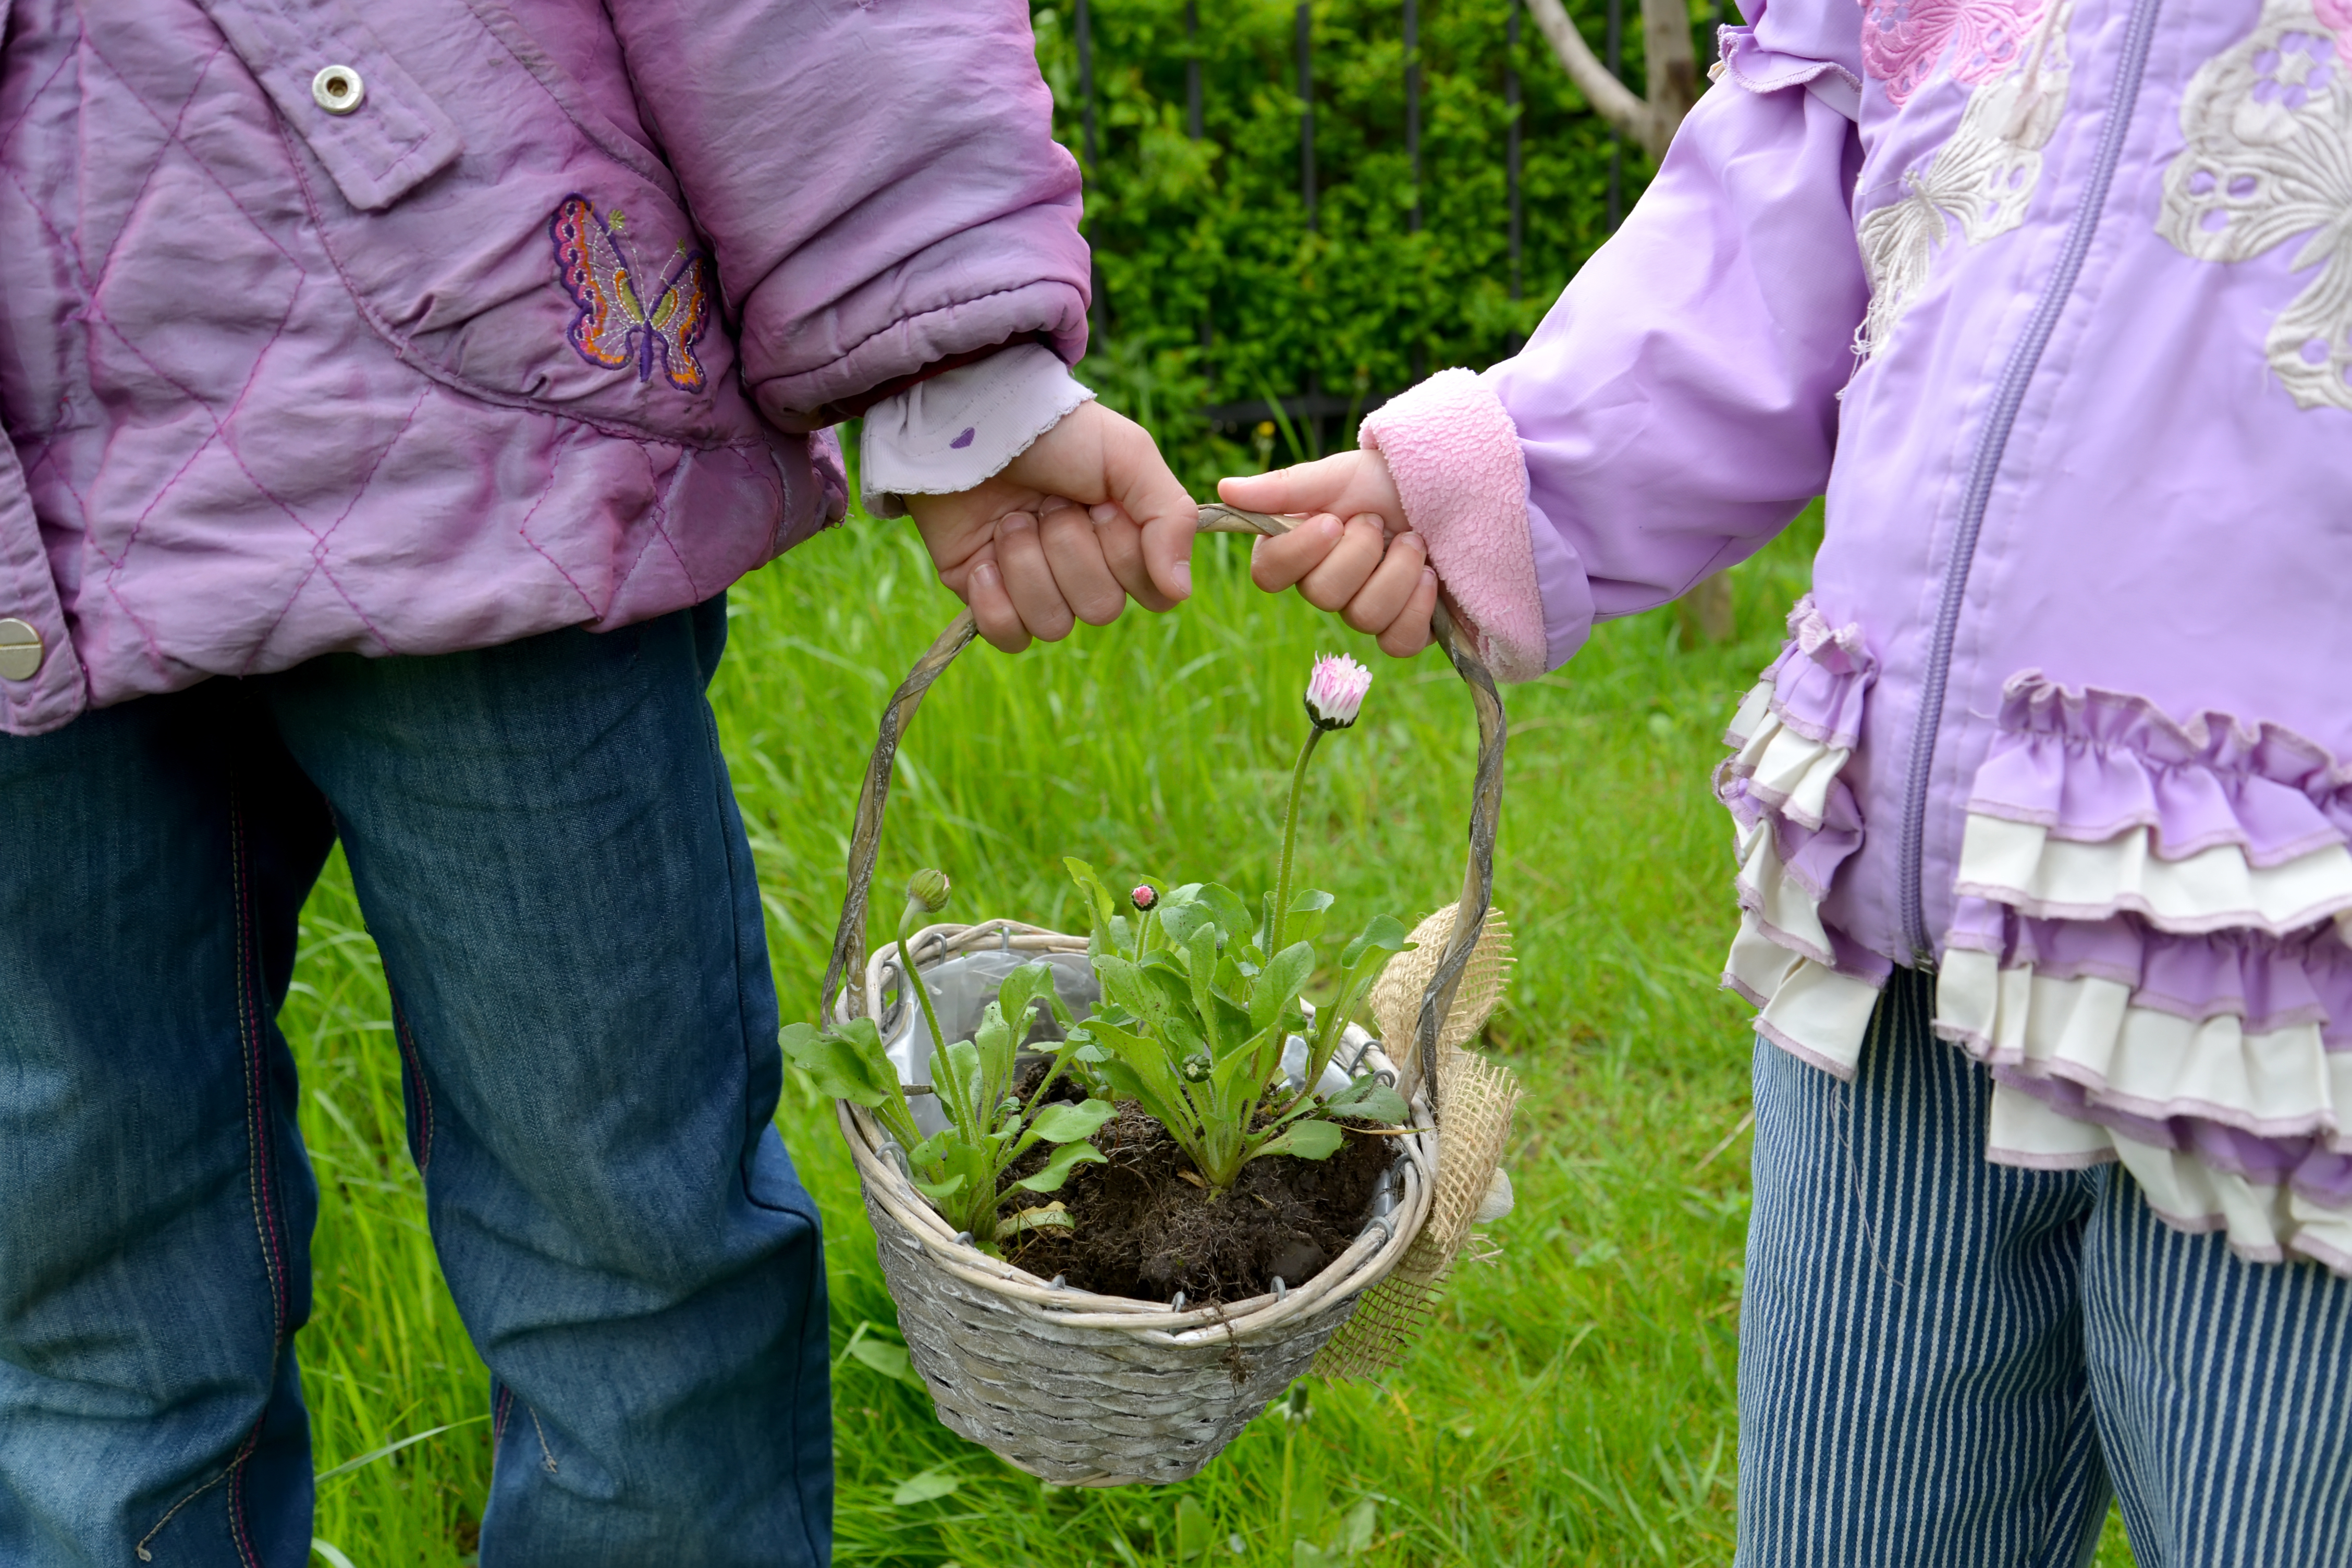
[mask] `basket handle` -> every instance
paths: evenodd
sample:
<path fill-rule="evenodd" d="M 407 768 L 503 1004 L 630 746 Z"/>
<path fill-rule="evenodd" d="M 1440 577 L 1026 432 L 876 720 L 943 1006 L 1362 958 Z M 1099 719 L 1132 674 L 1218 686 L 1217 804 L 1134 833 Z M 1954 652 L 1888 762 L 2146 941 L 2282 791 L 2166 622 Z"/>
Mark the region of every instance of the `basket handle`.
<path fill-rule="evenodd" d="M 1433 1106 L 1435 1043 L 1491 901 L 1494 846 L 1499 814 L 1507 718 L 1492 676 L 1458 628 L 1442 597 L 1433 615 L 1433 636 L 1469 687 L 1479 729 L 1479 745 L 1469 824 L 1469 852 L 1458 916 L 1444 955 L 1421 999 L 1411 1082 L 1399 1086 L 1409 1100 L 1423 1080 L 1430 1084 Z M 859 795 L 849 854 L 844 906 L 821 992 L 822 1017 L 835 1017 L 837 996 L 845 1017 L 862 1014 L 866 998 L 858 980 L 866 966 L 865 927 L 882 824 L 898 751 L 908 722 L 932 684 L 976 635 L 975 619 L 968 607 L 956 617 L 916 663 L 886 708 Z M 1281 535 L 1300 520 L 1247 511 L 1215 503 L 1201 508 L 1197 531 Z"/>

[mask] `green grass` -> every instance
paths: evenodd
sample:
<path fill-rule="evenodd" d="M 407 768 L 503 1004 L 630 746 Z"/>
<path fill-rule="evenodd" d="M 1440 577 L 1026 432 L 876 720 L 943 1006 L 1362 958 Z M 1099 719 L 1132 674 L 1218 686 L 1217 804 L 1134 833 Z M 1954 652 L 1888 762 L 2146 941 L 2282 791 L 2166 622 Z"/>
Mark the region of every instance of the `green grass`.
<path fill-rule="evenodd" d="M 1511 1164 L 1520 1200 L 1492 1265 L 1464 1269 L 1432 1334 L 1385 1386 L 1310 1384 L 1304 1419 L 1270 1412 L 1192 1483 L 1164 1489 L 1046 1489 L 939 1426 L 921 1391 L 845 1353 L 835 1373 L 841 1562 L 997 1568 L 1170 1563 L 1198 1541 L 1219 1565 L 1727 1563 L 1734 1497 L 1734 1381 L 1744 1226 L 1748 1037 L 1740 1006 L 1714 984 L 1730 926 L 1728 828 L 1706 787 L 1723 721 L 1779 643 L 1781 614 L 1806 582 L 1814 520 L 1734 574 L 1740 640 L 1684 652 L 1668 613 L 1609 625 L 1566 673 L 1507 693 L 1513 728 L 1496 889 L 1518 934 L 1519 967 L 1489 1042 L 1527 1083 Z M 1303 878 L 1340 895 L 1340 915 L 1422 914 L 1457 889 L 1475 732 L 1465 691 L 1435 653 L 1399 667 L 1295 598 L 1267 599 L 1246 585 L 1239 541 L 1208 540 L 1198 556 L 1199 596 L 1175 616 L 1142 616 L 1011 659 L 978 647 L 945 676 L 912 728 L 885 839 L 884 880 L 932 863 L 955 876 L 958 916 L 1078 921 L 1059 858 L 1255 888 L 1267 880 L 1307 658 L 1318 649 L 1351 648 L 1379 671 L 1361 724 L 1323 747 L 1302 838 Z M 472 1421 L 322 1483 L 317 1532 L 359 1566 L 464 1562 L 488 1479 L 485 1380 L 436 1271 L 408 1155 L 383 978 L 338 859 L 307 908 L 298 983 L 284 1019 L 304 1072 L 303 1125 L 327 1194 L 316 1247 L 317 1311 L 300 1343 L 322 1471 L 436 1426 Z M 954 609 L 903 525 L 864 524 L 825 535 L 739 587 L 715 706 L 761 869 L 785 1018 L 809 1017 L 838 906 L 854 787 L 887 691 Z M 835 1344 L 896 1334 L 850 1169 L 824 1104 L 793 1082 L 779 1121 L 827 1222 Z M 2129 1563 L 2113 1525 L 2102 1563 Z"/>

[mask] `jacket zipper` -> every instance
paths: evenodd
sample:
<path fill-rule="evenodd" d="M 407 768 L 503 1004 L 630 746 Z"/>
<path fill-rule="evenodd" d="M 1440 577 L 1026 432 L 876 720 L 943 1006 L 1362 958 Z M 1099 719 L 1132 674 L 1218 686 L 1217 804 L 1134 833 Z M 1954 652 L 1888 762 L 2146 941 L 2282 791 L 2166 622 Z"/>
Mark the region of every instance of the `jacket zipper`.
<path fill-rule="evenodd" d="M 2129 22 L 2115 90 L 2097 155 L 2058 263 L 2006 365 L 1973 458 L 1926 666 L 1910 752 L 1899 859 L 1900 892 L 1906 934 L 1918 968 L 1933 969 L 1935 950 L 1925 922 L 1922 886 L 1927 788 L 1945 705 L 1952 646 L 1983 518 L 2021 404 L 2079 273 L 2098 225 L 2133 118 L 2161 0 L 2136 0 Z"/>

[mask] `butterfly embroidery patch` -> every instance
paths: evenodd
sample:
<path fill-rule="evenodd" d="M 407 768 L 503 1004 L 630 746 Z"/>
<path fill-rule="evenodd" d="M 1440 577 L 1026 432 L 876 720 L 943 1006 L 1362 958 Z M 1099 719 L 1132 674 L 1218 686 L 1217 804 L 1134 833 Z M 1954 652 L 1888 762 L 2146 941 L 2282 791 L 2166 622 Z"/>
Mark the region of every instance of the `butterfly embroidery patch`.
<path fill-rule="evenodd" d="M 656 282 L 635 264 L 621 237 L 626 222 L 618 210 L 601 219 L 586 197 L 573 194 L 558 205 L 550 224 L 560 282 L 579 310 L 566 331 L 569 342 L 588 363 L 608 368 L 635 367 L 639 383 L 649 383 L 657 365 L 672 386 L 694 394 L 705 390 L 708 376 L 693 348 L 709 326 L 710 310 L 705 257 L 679 242 Z"/>

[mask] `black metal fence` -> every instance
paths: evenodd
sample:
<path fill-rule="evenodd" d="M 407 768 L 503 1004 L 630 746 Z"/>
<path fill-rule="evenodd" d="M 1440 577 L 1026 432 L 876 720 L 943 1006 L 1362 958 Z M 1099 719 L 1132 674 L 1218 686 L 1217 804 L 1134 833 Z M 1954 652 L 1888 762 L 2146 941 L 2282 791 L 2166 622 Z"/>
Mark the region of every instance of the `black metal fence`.
<path fill-rule="evenodd" d="M 1513 350 L 1567 276 L 1621 220 L 1643 168 L 1582 101 L 1516 0 L 1328 0 L 1286 6 L 1280 34 L 1264 0 L 1067 0 L 1066 27 L 1050 5 L 1038 7 L 1041 54 L 1075 79 L 1055 84 L 1088 178 L 1089 228 L 1097 248 L 1095 334 L 1118 359 L 1087 367 L 1126 403 L 1154 401 L 1164 422 L 1187 415 L 1227 434 L 1277 421 L 1293 446 L 1323 448 L 1338 418 L 1351 418 L 1438 363 L 1484 363 Z M 1592 0 L 1582 22 L 1612 70 L 1628 68 L 1623 0 Z M 1182 180 L 1165 174 L 1179 160 L 1154 138 L 1163 122 L 1202 149 Z M 1277 114 L 1291 116 L 1296 173 L 1286 181 L 1271 166 Z M 1340 145 L 1318 142 L 1318 113 L 1332 117 Z"/>

